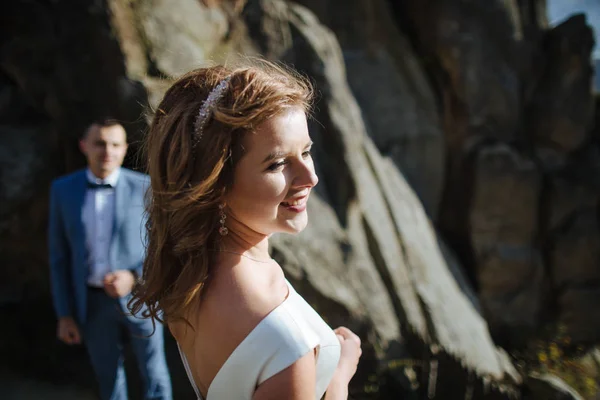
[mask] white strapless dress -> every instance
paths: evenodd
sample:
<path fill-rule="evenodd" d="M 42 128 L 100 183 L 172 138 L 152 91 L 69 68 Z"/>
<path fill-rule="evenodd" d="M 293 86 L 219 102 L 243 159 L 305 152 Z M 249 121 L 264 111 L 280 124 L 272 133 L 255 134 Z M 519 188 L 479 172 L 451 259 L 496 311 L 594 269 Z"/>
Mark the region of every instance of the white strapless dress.
<path fill-rule="evenodd" d="M 186 372 L 199 400 L 251 400 L 256 388 L 262 383 L 291 365 L 310 351 L 316 350 L 316 381 L 315 398 L 321 400 L 332 378 L 340 357 L 340 344 L 334 332 L 316 312 L 294 289 L 286 279 L 289 289 L 289 296 L 261 321 L 236 348 L 222 366 L 209 386 L 206 399 L 202 397 L 193 377 L 187 360 L 183 352 L 179 349 Z"/>

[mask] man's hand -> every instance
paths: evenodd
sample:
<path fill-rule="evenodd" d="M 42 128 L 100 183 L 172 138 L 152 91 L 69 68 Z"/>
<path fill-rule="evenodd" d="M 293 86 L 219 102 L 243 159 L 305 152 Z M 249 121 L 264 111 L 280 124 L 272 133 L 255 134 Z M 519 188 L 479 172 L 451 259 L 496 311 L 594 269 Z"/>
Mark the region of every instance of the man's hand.
<path fill-rule="evenodd" d="M 119 270 L 114 272 L 107 274 L 104 279 L 104 290 L 110 297 L 115 298 L 119 298 L 125 296 L 131 292 L 135 283 L 135 278 L 132 272 L 128 270 Z"/>
<path fill-rule="evenodd" d="M 58 323 L 57 336 L 60 340 L 66 344 L 70 345 L 79 344 L 81 343 L 81 337 L 79 329 L 72 317 L 60 317 Z"/>

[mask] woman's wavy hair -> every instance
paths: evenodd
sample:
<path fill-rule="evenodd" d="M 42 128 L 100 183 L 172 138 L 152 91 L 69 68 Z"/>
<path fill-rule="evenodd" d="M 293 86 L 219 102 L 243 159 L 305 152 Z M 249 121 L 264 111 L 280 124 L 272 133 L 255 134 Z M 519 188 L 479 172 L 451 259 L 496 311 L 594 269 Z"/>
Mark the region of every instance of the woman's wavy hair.
<path fill-rule="evenodd" d="M 142 276 L 128 305 L 130 312 L 162 322 L 184 319 L 190 305 L 200 303 L 204 290 L 210 279 L 219 243 L 219 204 L 233 184 L 234 171 L 239 160 L 243 155 L 243 137 L 268 119 L 294 107 L 300 107 L 309 113 L 313 93 L 310 83 L 297 73 L 285 67 L 265 61 L 256 62 L 249 66 L 232 69 L 222 66 L 197 69 L 181 77 L 168 89 L 156 111 L 143 145 L 143 152 L 151 182 L 147 210 L 147 250 Z M 212 108 L 199 140 L 198 132 L 194 132 L 194 123 L 200 109 L 210 92 L 225 78 L 229 78 L 226 91 Z"/>

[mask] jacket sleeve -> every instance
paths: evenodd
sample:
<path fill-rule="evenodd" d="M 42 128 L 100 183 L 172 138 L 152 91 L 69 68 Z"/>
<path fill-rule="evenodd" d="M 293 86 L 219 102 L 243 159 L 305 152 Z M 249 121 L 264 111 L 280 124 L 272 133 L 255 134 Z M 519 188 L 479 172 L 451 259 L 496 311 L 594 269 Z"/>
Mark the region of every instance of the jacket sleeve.
<path fill-rule="evenodd" d="M 59 201 L 58 191 L 55 183 L 51 186 L 49 216 L 48 239 L 50 278 L 52 293 L 53 303 L 57 317 L 72 316 L 72 297 L 70 281 L 71 265 L 69 244 L 66 237 L 64 222 Z"/>
<path fill-rule="evenodd" d="M 140 233 L 143 253 L 142 258 L 139 263 L 131 270 L 135 272 L 137 279 L 141 279 L 143 275 L 143 269 L 144 261 L 147 255 L 148 237 L 147 226 L 148 216 L 147 212 L 150 200 L 149 185 L 150 186 L 149 177 L 145 176 L 140 187 L 140 194 L 143 206 L 140 227 Z"/>

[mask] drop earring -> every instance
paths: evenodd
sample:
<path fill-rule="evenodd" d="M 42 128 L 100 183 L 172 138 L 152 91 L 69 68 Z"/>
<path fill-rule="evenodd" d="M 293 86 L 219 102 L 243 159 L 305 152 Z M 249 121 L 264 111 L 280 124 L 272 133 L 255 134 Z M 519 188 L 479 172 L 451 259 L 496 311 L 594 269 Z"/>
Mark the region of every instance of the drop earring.
<path fill-rule="evenodd" d="M 219 233 L 222 237 L 228 234 L 228 230 L 226 226 L 225 225 L 226 215 L 224 211 L 225 205 L 226 204 L 220 204 L 219 207 L 220 224 Z"/>

